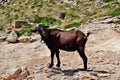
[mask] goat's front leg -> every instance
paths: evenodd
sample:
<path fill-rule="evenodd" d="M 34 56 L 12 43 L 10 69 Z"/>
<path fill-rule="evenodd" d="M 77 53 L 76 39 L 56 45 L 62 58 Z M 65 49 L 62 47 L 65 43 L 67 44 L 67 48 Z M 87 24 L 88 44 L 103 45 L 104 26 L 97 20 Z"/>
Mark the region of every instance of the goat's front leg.
<path fill-rule="evenodd" d="M 53 67 L 54 63 L 54 57 L 55 51 L 51 50 L 51 62 L 48 67 L 51 68 Z"/>

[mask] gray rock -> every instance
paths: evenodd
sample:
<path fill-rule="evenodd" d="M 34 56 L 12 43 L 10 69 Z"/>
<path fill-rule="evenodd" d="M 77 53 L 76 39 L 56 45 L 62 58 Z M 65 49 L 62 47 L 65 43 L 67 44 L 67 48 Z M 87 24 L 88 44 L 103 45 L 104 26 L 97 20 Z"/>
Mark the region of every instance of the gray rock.
<path fill-rule="evenodd" d="M 38 64 L 34 66 L 34 69 L 40 70 L 44 68 L 44 64 Z"/>
<path fill-rule="evenodd" d="M 59 18 L 63 20 L 65 17 L 65 13 L 59 13 L 58 15 L 58 19 Z"/>
<path fill-rule="evenodd" d="M 12 31 L 8 36 L 6 40 L 6 41 L 10 43 L 14 43 L 17 42 L 18 38 L 18 35 L 14 32 L 16 31 Z"/>
<path fill-rule="evenodd" d="M 22 71 L 27 71 L 27 67 L 25 66 L 21 66 Z"/>
<path fill-rule="evenodd" d="M 108 73 L 106 74 L 99 74 L 99 77 L 107 77 L 111 75 Z"/>
<path fill-rule="evenodd" d="M 0 40 L 4 40 L 8 37 L 7 36 L 6 34 L 0 34 Z"/>
<path fill-rule="evenodd" d="M 36 37 L 26 36 L 22 36 L 18 38 L 18 41 L 24 43 L 30 42 L 34 42 L 38 40 Z"/>
<path fill-rule="evenodd" d="M 84 80 L 98 80 L 99 78 L 98 77 L 89 75 L 90 76 L 85 76 L 81 79 Z"/>
<path fill-rule="evenodd" d="M 30 36 L 22 36 L 18 38 L 18 42 L 19 41 L 23 43 L 29 42 L 31 38 Z"/>
<path fill-rule="evenodd" d="M 104 1 L 102 0 L 96 0 L 96 5 L 101 6 L 103 5 Z"/>
<path fill-rule="evenodd" d="M 39 76 L 35 76 L 32 80 L 47 80 L 43 77 Z"/>

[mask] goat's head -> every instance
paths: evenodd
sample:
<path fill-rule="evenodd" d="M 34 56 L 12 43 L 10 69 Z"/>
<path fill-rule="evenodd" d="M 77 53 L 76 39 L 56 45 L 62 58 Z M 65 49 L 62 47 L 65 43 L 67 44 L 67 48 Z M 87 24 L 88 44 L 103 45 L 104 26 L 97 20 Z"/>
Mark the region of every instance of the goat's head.
<path fill-rule="evenodd" d="M 42 38 L 46 39 L 47 38 L 49 34 L 47 30 L 45 29 L 49 27 L 50 26 L 46 26 L 43 24 L 38 24 L 35 28 L 35 30 L 39 31 L 38 32 L 42 37 Z"/>

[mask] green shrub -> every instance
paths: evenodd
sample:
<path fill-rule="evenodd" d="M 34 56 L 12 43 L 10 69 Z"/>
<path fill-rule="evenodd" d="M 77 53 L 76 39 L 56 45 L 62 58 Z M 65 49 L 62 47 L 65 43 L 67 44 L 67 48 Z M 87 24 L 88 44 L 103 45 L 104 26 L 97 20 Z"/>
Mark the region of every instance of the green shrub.
<path fill-rule="evenodd" d="M 71 13 L 71 14 L 68 15 L 71 17 L 71 20 L 79 19 L 80 17 L 77 15 L 75 15 Z"/>
<path fill-rule="evenodd" d="M 116 24 L 120 24 L 120 20 L 116 21 L 114 23 Z"/>
<path fill-rule="evenodd" d="M 37 15 L 33 16 L 36 23 L 40 23 L 41 17 Z"/>
<path fill-rule="evenodd" d="M 46 17 L 41 17 L 37 15 L 36 14 L 34 18 L 36 23 L 42 23 L 46 25 L 60 25 L 61 23 L 61 21 L 59 20 L 54 19 L 56 18 Z"/>
<path fill-rule="evenodd" d="M 3 24 L 0 24 L 0 31 L 3 30 Z"/>
<path fill-rule="evenodd" d="M 120 14 L 120 7 L 116 9 L 111 12 L 110 14 L 112 17 L 119 16 Z"/>
<path fill-rule="evenodd" d="M 29 36 L 33 33 L 32 32 L 33 28 L 34 30 L 34 26 L 29 25 L 29 26 L 24 27 L 23 26 L 21 30 L 15 32 L 20 36 L 22 35 Z"/>
<path fill-rule="evenodd" d="M 114 0 L 102 0 L 105 2 L 109 2 Z"/>
<path fill-rule="evenodd" d="M 0 25 L 0 31 L 3 30 L 3 27 L 4 26 Z"/>
<path fill-rule="evenodd" d="M 64 28 L 67 29 L 67 28 L 71 28 L 79 26 L 81 23 L 79 22 L 74 22 L 74 23 L 66 25 Z"/>

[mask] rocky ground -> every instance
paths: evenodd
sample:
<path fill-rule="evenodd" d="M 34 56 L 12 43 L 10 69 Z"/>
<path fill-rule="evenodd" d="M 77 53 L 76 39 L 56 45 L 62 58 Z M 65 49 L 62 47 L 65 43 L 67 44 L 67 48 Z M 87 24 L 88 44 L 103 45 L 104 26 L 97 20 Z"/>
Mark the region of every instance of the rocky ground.
<path fill-rule="evenodd" d="M 61 64 L 61 68 L 56 68 L 55 65 L 52 69 L 48 69 L 47 67 L 50 61 L 50 53 L 48 49 L 43 42 L 40 42 L 40 36 L 38 35 L 33 36 L 39 39 L 38 40 L 34 42 L 30 43 L 14 43 L 1 42 L 0 45 L 0 79 L 6 78 L 10 75 L 14 73 L 16 69 L 23 67 L 27 67 L 27 69 L 29 72 L 29 74 L 26 79 L 29 80 L 120 80 L 120 25 L 116 25 L 112 23 L 106 23 L 106 19 L 102 20 L 102 18 L 100 19 L 94 20 L 85 24 L 82 25 L 77 28 L 85 33 L 89 31 L 91 33 L 88 39 L 88 42 L 87 42 L 85 51 L 88 58 L 88 70 L 86 71 L 83 70 L 83 64 L 82 60 L 77 52 L 71 52 L 61 51 L 60 56 Z M 56 64 L 56 60 L 55 58 L 55 62 Z M 18 79 L 16 80 L 20 80 L 22 79 Z"/>

